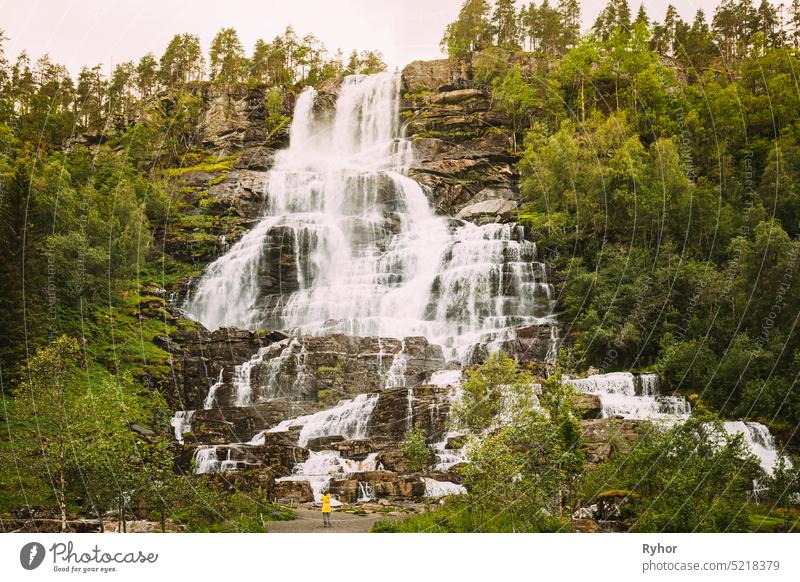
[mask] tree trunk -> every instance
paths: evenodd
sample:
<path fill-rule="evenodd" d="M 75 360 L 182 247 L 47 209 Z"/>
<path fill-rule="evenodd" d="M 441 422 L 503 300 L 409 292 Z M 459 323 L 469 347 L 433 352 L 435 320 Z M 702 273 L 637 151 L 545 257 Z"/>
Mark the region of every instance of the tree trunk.
<path fill-rule="evenodd" d="M 66 502 L 66 490 L 65 467 L 64 434 L 64 420 L 63 399 L 59 403 L 59 410 L 60 414 L 59 423 L 58 452 L 59 489 L 59 504 L 61 523 L 61 531 L 66 533 L 67 529 Z"/>

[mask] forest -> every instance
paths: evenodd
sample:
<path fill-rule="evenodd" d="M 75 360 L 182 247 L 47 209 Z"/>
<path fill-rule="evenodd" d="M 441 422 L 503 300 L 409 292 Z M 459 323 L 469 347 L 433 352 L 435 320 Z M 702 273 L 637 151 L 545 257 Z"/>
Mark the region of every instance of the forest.
<path fill-rule="evenodd" d="M 565 341 L 558 356 L 558 372 L 543 388 L 547 419 L 525 415 L 475 448 L 465 479 L 470 500 L 448 499 L 441 508 L 403 522 L 378 522 L 377 531 L 564 531 L 567 501 L 595 496 L 601 484 L 655 501 L 632 504 L 638 531 L 750 531 L 756 526 L 747 506 L 751 474 L 740 467 L 753 462 L 735 439 L 719 450 L 706 434 L 696 457 L 696 431 L 708 418 L 746 418 L 765 423 L 793 452 L 798 449 L 800 358 L 798 268 L 800 250 L 800 0 L 778 6 L 766 0 L 724 0 L 708 15 L 701 10 L 686 22 L 672 5 L 659 17 L 621 0 L 610 0 L 589 30 L 583 30 L 578 0 L 530 2 L 467 0 L 444 34 L 440 46 L 451 62 L 470 63 L 473 82 L 511 119 L 522 206 L 517 217 L 558 277 L 558 313 Z M 292 518 L 287 509 L 203 477 L 186 478 L 174 470 L 169 408 L 158 386 L 170 376 L 170 355 L 150 341 L 180 327 L 162 299 L 147 306 L 154 316 L 142 318 L 142 301 L 154 287 L 177 291 L 183 281 L 202 272 L 203 262 L 165 255 L 162 244 L 173 223 L 198 223 L 197 243 L 203 244 L 203 218 L 177 203 L 172 179 L 186 168 L 228 170 L 232 161 L 206 152 L 196 133 L 205 91 L 232 94 L 256 88 L 263 93 L 263 125 L 276 146 L 284 142 L 294 99 L 306 86 L 321 88 L 346 76 L 387 70 L 379 51 L 330 52 L 314 35 L 299 36 L 291 27 L 268 43 L 259 39 L 248 57 L 235 29 L 225 28 L 215 36 L 206 56 L 195 34 L 175 34 L 163 53 L 116 65 L 107 76 L 101 66 L 86 66 L 75 76 L 45 55 L 33 63 L 25 52 L 12 59 L 0 49 L 0 375 L 4 434 L 0 442 L 0 514 L 33 507 L 66 527 L 68 515 L 98 516 L 114 510 L 120 518 L 146 505 L 164 528 L 167 520 L 191 531 L 266 531 L 268 521 Z M 666 433 L 646 430 L 640 445 L 588 471 L 574 419 L 572 396 L 559 377 L 618 370 L 657 372 L 671 392 L 685 396 L 697 412 L 693 420 Z M 466 403 L 455 413 L 462 426 L 476 431 L 529 406 L 529 373 L 498 355 L 468 376 Z M 796 469 L 782 465 L 766 489 L 773 506 L 789 506 L 800 485 Z M 474 403 L 499 386 L 513 387 L 509 409 L 487 411 Z M 669 478 L 678 466 L 667 462 L 657 474 L 646 471 L 667 449 L 684 461 L 679 482 Z M 541 442 L 540 464 L 520 457 L 520 442 Z M 497 474 L 514 486 L 497 489 Z M 768 511 L 760 520 L 782 522 Z M 410 436 L 409 456 L 419 455 Z"/>

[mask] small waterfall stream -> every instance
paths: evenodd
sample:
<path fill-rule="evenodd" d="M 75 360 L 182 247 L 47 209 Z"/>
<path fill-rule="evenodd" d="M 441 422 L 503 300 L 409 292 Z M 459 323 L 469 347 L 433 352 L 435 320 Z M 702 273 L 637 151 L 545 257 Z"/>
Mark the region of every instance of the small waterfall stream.
<path fill-rule="evenodd" d="M 630 419 L 675 421 L 687 418 L 691 411 L 691 405 L 681 396 L 660 395 L 658 374 L 641 374 L 635 375 L 629 372 L 612 372 L 614 373 L 599 374 L 577 379 L 566 379 L 577 391 L 597 395 L 601 400 L 603 417 L 619 416 Z"/>

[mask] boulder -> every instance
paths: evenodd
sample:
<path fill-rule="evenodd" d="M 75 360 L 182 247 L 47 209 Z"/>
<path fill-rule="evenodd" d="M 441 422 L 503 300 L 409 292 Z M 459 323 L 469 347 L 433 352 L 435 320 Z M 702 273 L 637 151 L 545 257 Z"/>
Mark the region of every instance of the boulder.
<path fill-rule="evenodd" d="M 466 444 L 467 440 L 467 435 L 456 435 L 448 438 L 445 445 L 445 449 L 459 449 L 463 448 Z"/>
<path fill-rule="evenodd" d="M 280 503 L 304 503 L 314 501 L 314 497 L 313 490 L 309 482 L 305 480 L 282 480 L 274 483 L 272 495 L 273 502 Z"/>
<path fill-rule="evenodd" d="M 577 412 L 582 419 L 598 419 L 602 418 L 602 404 L 599 396 L 595 394 L 579 393 L 576 394 L 576 401 L 575 406 Z"/>
<path fill-rule="evenodd" d="M 344 503 L 354 503 L 358 500 L 359 484 L 357 480 L 351 479 L 340 479 L 342 480 L 333 479 L 330 483 L 330 492 L 335 498 Z"/>
<path fill-rule="evenodd" d="M 344 436 L 336 435 L 332 435 L 330 436 L 325 436 L 310 438 L 306 444 L 307 448 L 312 451 L 333 450 L 335 445 L 345 440 Z"/>
<path fill-rule="evenodd" d="M 402 71 L 402 82 L 404 91 L 411 94 L 417 94 L 427 92 L 435 92 L 464 85 L 466 81 L 464 72 L 459 65 L 448 59 L 425 61 L 414 61 L 408 64 Z"/>
<path fill-rule="evenodd" d="M 518 207 L 517 203 L 510 200 L 497 199 L 493 200 L 488 200 L 471 204 L 461 209 L 457 215 L 457 218 L 471 222 L 480 225 L 497 222 L 510 222 L 515 220 Z"/>

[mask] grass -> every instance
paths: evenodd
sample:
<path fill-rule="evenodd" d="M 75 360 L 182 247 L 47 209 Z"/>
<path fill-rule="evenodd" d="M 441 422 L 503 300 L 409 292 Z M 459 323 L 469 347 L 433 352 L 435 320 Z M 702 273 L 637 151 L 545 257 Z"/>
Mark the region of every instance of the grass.
<path fill-rule="evenodd" d="M 750 520 L 750 532 L 769 533 L 785 532 L 800 533 L 800 509 L 796 508 L 780 508 L 770 509 L 766 507 L 758 505 L 752 505 L 750 508 L 751 513 Z"/>

